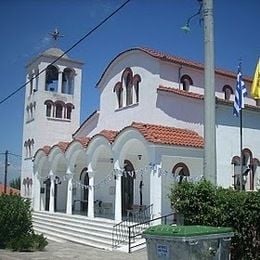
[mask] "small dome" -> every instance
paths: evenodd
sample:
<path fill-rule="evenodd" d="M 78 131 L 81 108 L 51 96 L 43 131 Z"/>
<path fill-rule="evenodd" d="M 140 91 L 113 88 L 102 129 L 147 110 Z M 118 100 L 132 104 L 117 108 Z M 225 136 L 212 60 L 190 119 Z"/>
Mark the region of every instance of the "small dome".
<path fill-rule="evenodd" d="M 65 52 L 58 48 L 50 48 L 48 49 L 47 50 L 43 52 L 43 55 L 53 56 L 58 57 L 60 56 Z M 65 58 L 69 58 L 67 54 L 66 54 L 62 57 Z"/>

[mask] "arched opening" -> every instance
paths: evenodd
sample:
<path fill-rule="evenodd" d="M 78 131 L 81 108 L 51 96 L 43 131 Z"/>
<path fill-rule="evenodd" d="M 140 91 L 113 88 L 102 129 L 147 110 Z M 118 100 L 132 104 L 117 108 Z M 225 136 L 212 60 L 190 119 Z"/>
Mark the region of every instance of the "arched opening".
<path fill-rule="evenodd" d="M 75 74 L 73 70 L 69 68 L 65 68 L 62 74 L 62 93 L 67 94 L 71 94 L 71 96 L 74 92 L 74 76 Z"/>
<path fill-rule="evenodd" d="M 141 82 L 141 78 L 140 75 L 136 74 L 135 76 L 134 74 L 133 83 L 133 84 L 135 92 L 135 103 L 139 103 L 139 83 Z"/>
<path fill-rule="evenodd" d="M 55 66 L 51 65 L 49 65 L 46 69 L 46 75 L 45 86 L 45 90 L 48 91 L 57 92 L 58 88 L 58 70 Z"/>
<path fill-rule="evenodd" d="M 88 194 L 89 190 L 88 188 L 84 188 L 81 193 L 81 212 L 84 212 L 85 215 L 85 212 L 87 216 L 88 204 Z M 80 183 L 85 186 L 82 187 L 87 187 L 89 184 L 89 177 L 88 173 L 87 168 L 83 168 L 80 174 Z"/>
<path fill-rule="evenodd" d="M 55 113 L 55 117 L 58 118 L 62 118 L 63 108 L 62 104 L 58 103 L 56 103 L 55 109 L 56 107 Z"/>
<path fill-rule="evenodd" d="M 126 106 L 131 105 L 133 102 L 133 73 L 131 69 L 130 68 L 126 68 L 123 73 L 122 76 L 122 80 L 121 80 L 123 84 L 123 88 L 127 89 L 126 90 Z"/>
<path fill-rule="evenodd" d="M 181 163 L 176 164 L 173 168 L 172 170 L 172 174 L 176 177 L 178 176 L 178 182 L 179 184 L 183 182 L 185 180 L 187 180 L 187 177 L 190 176 L 190 173 L 188 168 L 187 165 L 181 162 Z"/>
<path fill-rule="evenodd" d="M 232 90 L 231 86 L 227 85 L 225 85 L 222 90 L 224 93 L 224 99 L 226 100 L 230 100 L 231 94 L 233 94 L 233 88 Z"/>
<path fill-rule="evenodd" d="M 127 209 L 131 209 L 133 205 L 134 193 L 134 187 L 135 171 L 133 165 L 129 160 L 125 160 L 124 163 L 124 168 L 123 175 L 121 180 L 122 208 L 122 215 L 125 216 L 127 215 Z"/>
<path fill-rule="evenodd" d="M 121 82 L 119 82 L 115 85 L 114 90 L 115 93 L 116 91 L 117 100 L 118 104 L 118 108 L 121 108 L 123 105 L 123 90 Z"/>
<path fill-rule="evenodd" d="M 66 119 L 71 119 L 72 109 L 74 108 L 73 104 L 69 103 L 67 104 L 66 105 L 66 116 L 65 114 Z"/>
<path fill-rule="evenodd" d="M 185 91 L 189 91 L 190 86 L 193 85 L 193 82 L 190 76 L 186 74 L 182 76 L 180 80 L 180 81 L 182 84 L 183 90 Z"/>

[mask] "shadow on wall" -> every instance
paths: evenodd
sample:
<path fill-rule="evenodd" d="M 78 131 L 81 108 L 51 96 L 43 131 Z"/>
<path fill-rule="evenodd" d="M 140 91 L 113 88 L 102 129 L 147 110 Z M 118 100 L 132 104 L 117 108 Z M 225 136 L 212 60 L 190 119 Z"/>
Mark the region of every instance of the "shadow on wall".
<path fill-rule="evenodd" d="M 175 119 L 178 120 L 190 123 L 193 123 L 202 125 L 203 121 L 203 101 L 199 100 L 200 101 L 189 98 L 175 95 L 175 94 L 164 93 L 158 92 L 156 103 L 156 107 L 160 109 L 166 114 L 170 117 Z"/>

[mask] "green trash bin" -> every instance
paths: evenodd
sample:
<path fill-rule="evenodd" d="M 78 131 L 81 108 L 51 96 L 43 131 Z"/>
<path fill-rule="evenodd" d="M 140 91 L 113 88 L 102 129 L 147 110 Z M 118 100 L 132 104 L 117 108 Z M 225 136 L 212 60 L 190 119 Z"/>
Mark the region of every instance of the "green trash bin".
<path fill-rule="evenodd" d="M 143 236 L 146 240 L 148 260 L 189 260 L 228 260 L 230 253 L 230 245 L 231 239 L 234 235 L 232 228 L 224 227 L 198 226 L 200 225 L 190 226 L 182 226 L 160 225 L 154 226 L 147 229 L 143 232 Z"/>

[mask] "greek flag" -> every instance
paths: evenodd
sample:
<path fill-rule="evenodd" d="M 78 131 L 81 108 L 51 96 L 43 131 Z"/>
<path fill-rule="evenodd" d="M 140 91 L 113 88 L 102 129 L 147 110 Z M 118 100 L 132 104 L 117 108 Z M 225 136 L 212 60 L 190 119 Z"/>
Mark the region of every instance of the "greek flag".
<path fill-rule="evenodd" d="M 237 80 L 235 92 L 235 96 L 233 112 L 234 116 L 237 116 L 238 118 L 241 109 L 244 108 L 244 99 L 247 94 L 247 92 L 244 81 L 242 80 L 241 65 L 242 64 L 239 64 L 237 76 Z"/>

